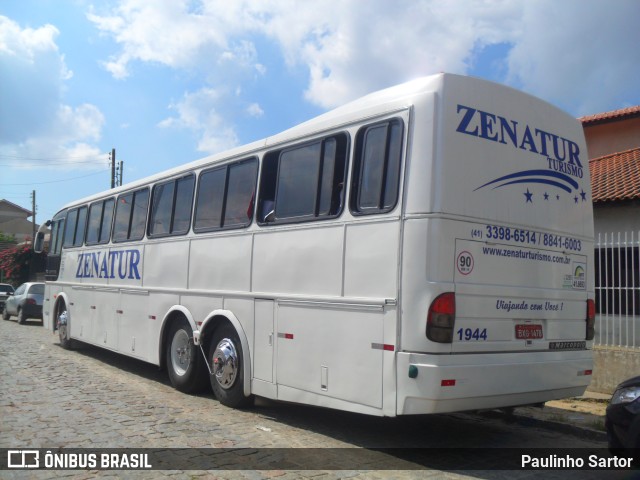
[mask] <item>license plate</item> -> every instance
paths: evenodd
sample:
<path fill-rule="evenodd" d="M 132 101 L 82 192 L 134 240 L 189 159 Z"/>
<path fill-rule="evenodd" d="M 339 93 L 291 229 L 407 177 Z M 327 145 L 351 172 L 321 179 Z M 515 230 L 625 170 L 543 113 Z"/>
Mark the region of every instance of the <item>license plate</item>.
<path fill-rule="evenodd" d="M 517 324 L 515 327 L 515 335 L 516 339 L 526 339 L 524 340 L 533 339 L 543 339 L 543 332 L 542 325 L 530 324 Z"/>
<path fill-rule="evenodd" d="M 586 341 L 567 341 L 565 342 L 549 342 L 549 350 L 582 350 L 586 349 Z"/>

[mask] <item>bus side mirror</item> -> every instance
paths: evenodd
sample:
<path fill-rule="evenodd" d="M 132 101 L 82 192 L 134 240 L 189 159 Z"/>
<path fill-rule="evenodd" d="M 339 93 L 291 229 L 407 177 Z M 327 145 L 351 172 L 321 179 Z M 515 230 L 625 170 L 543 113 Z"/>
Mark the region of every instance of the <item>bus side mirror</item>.
<path fill-rule="evenodd" d="M 36 253 L 42 253 L 44 249 L 44 245 L 45 235 L 43 232 L 37 232 L 36 237 L 33 248 Z"/>
<path fill-rule="evenodd" d="M 47 222 L 40 226 L 38 231 L 34 240 L 33 248 L 34 252 L 38 253 L 42 253 L 44 251 L 45 237 L 45 233 L 47 228 L 51 225 L 51 221 L 47 221 Z"/>

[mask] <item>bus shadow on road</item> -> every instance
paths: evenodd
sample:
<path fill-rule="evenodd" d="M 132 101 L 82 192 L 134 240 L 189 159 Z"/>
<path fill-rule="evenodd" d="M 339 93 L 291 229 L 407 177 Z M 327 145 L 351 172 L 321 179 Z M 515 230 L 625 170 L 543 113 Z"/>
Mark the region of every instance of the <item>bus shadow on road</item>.
<path fill-rule="evenodd" d="M 77 340 L 73 340 L 73 346 L 72 350 L 76 353 L 85 357 L 107 365 L 112 366 L 133 375 L 152 381 L 166 385 L 171 385 L 165 371 L 156 365 L 131 357 L 120 354 L 104 348 L 94 346 Z M 59 342 L 55 343 L 59 346 Z"/>

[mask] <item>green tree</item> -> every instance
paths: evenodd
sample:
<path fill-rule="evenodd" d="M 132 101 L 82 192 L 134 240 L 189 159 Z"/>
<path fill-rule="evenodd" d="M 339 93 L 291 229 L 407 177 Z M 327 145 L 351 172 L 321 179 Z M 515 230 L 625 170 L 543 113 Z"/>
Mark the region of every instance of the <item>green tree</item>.
<path fill-rule="evenodd" d="M 14 234 L 6 234 L 2 232 L 0 232 L 0 243 L 16 243 L 16 239 Z"/>

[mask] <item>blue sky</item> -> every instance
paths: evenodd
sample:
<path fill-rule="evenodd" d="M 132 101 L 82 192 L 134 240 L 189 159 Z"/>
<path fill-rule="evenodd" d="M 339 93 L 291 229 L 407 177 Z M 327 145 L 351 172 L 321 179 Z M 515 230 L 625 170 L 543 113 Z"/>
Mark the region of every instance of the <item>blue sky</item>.
<path fill-rule="evenodd" d="M 640 0 L 469 0 L 465 1 L 413 0 L 304 0 L 179 0 L 156 2 L 145 0 L 90 1 L 78 0 L 1 0 L 0 5 L 0 197 L 29 209 L 31 191 L 36 190 L 38 223 L 51 217 L 65 203 L 110 188 L 109 152 L 115 147 L 117 160 L 124 160 L 124 182 L 132 181 L 187 162 L 274 134 L 359 96 L 421 76 L 443 71 L 472 75 L 510 85 L 549 101 L 576 117 L 640 104 Z"/>

